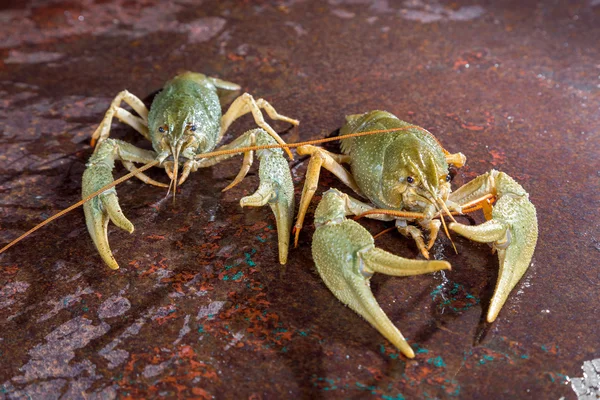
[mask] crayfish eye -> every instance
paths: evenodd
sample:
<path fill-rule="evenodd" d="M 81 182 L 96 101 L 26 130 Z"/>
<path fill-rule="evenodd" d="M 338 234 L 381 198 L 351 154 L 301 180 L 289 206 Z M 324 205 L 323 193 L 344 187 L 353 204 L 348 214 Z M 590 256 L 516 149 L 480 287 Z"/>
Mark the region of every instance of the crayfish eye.
<path fill-rule="evenodd" d="M 415 180 L 414 179 L 412 176 L 408 176 L 406 179 L 406 181 L 410 184 L 414 183 Z"/>
<path fill-rule="evenodd" d="M 197 129 L 196 125 L 191 125 L 189 129 L 190 131 L 195 132 Z"/>
<path fill-rule="evenodd" d="M 446 182 L 450 182 L 452 179 L 452 175 L 449 173 L 448 173 L 445 179 L 446 179 Z"/>
<path fill-rule="evenodd" d="M 165 130 L 162 126 L 158 128 L 158 131 L 161 133 L 165 133 Z"/>

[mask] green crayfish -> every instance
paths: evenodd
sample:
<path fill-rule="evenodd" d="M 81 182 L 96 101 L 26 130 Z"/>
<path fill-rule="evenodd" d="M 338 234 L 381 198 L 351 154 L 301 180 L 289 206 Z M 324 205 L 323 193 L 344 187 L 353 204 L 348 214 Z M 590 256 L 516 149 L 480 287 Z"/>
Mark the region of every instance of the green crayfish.
<path fill-rule="evenodd" d="M 289 166 L 283 155 L 285 150 L 292 159 L 290 148 L 296 147 L 298 154 L 311 156 L 294 231 L 296 245 L 311 200 L 318 187 L 320 168 L 327 168 L 367 203 L 334 189 L 326 191 L 315 212 L 315 231 L 312 242 L 312 254 L 319 274 L 336 297 L 363 317 L 408 357 L 414 357 L 414 352 L 400 332 L 380 308 L 369 287 L 369 280 L 375 272 L 398 276 L 416 275 L 450 268 L 449 262 L 436 260 L 408 260 L 377 248 L 370 233 L 347 216 L 354 215 L 395 222 L 395 228 L 402 234 L 413 239 L 423 256 L 427 258 L 442 226 L 475 241 L 489 243 L 498 254 L 500 267 L 499 277 L 487 316 L 489 322 L 494 321 L 512 290 L 528 268 L 536 245 L 538 232 L 536 211 L 526 191 L 507 174 L 493 170 L 480 176 L 453 192 L 450 185 L 449 163 L 461 168 L 467 160 L 463 154 L 447 152 L 435 137 L 423 128 L 409 124 L 384 111 L 375 111 L 347 117 L 338 137 L 287 145 L 264 120 L 261 109 L 271 118 L 298 125 L 298 121 L 281 115 L 266 101 L 244 94 L 235 99 L 225 114 L 221 114 L 221 102 L 240 89 L 238 85 L 201 74 L 186 72 L 169 81 L 157 96 L 148 110 L 140 99 L 125 90 L 116 96 L 92 138 L 95 149 L 83 174 L 82 201 L 53 216 L 1 249 L 1 253 L 40 227 L 83 204 L 88 230 L 103 260 L 112 270 L 119 267 L 109 247 L 107 229 L 109 221 L 131 233 L 134 225 L 122 214 L 114 186 L 134 175 L 146 183 L 175 190 L 197 169 L 212 166 L 236 154 L 245 154 L 240 171 L 226 190 L 241 182 L 248 172 L 255 154 L 260 161 L 259 173 L 260 183 L 255 193 L 240 200 L 241 206 L 270 206 L 276 218 L 280 264 L 286 264 L 294 210 L 294 192 Z M 111 124 L 114 117 L 132 127 L 152 143 L 153 150 L 144 150 L 123 141 L 109 138 Z M 259 128 L 250 130 L 228 144 L 217 147 L 233 120 L 251 112 Z M 455 222 L 453 214 L 468 213 L 482 208 L 487 221 L 479 226 L 469 226 Z M 169 185 L 154 180 L 142 172 L 153 166 L 164 168 L 170 179 Z M 334 154 L 314 144 L 340 139 L 342 154 Z M 115 181 L 112 175 L 115 161 L 120 161 L 131 173 Z M 138 116 L 122 108 L 121 101 L 130 105 Z M 146 163 L 137 170 L 133 163 Z M 446 226 L 445 216 L 453 221 Z M 429 233 L 425 243 L 423 230 Z"/>
<path fill-rule="evenodd" d="M 127 91 L 123 91 L 116 96 L 98 128 L 93 134 L 92 143 L 96 145 L 83 176 L 82 194 L 84 199 L 113 181 L 112 170 L 117 159 L 130 171 L 135 171 L 134 163 L 147 163 L 155 161 L 166 171 L 171 181 L 169 185 L 154 180 L 141 172 L 136 172 L 137 177 L 147 183 L 176 190 L 196 169 L 212 166 L 236 153 L 201 159 L 197 158 L 215 149 L 234 120 L 250 112 L 259 128 L 250 130 L 229 144 L 221 146 L 217 150 L 233 150 L 257 145 L 284 144 L 283 140 L 264 120 L 261 109 L 265 110 L 272 119 L 285 121 L 298 126 L 298 121 L 281 115 L 264 99 L 256 99 L 246 93 L 234 100 L 226 113 L 222 115 L 220 102 L 229 92 L 240 90 L 238 85 L 197 73 L 187 72 L 177 76 L 166 84 L 162 91 L 155 97 L 149 111 L 141 100 Z M 258 152 L 260 185 L 254 194 L 240 199 L 241 206 L 261 206 L 269 204 L 275 215 L 279 241 L 279 259 L 282 264 L 286 263 L 294 209 L 293 185 L 288 165 L 284 158 L 282 149 L 272 148 Z M 88 230 L 102 258 L 110 268 L 115 269 L 119 267 L 110 249 L 107 236 L 107 227 L 109 220 L 119 227 L 131 233 L 134 229 L 133 225 L 124 215 L 118 202 L 115 189 L 111 188 L 84 204 L 84 209 Z M 140 149 L 124 141 L 108 138 L 113 117 L 131 126 L 152 143 L 153 151 Z M 253 161 L 254 151 L 246 151 L 242 166 L 234 181 L 223 190 L 227 190 L 244 179 Z M 120 107 L 122 100 L 135 110 L 139 117 Z M 183 171 L 178 175 L 181 163 Z"/>
<path fill-rule="evenodd" d="M 315 231 L 312 241 L 312 253 L 317 269 L 328 287 L 338 299 L 362 316 L 405 355 L 412 358 L 415 354 L 402 335 L 379 306 L 369 287 L 369 280 L 375 272 L 398 276 L 416 275 L 451 268 L 447 261 L 410 260 L 399 257 L 375 247 L 372 235 L 355 221 L 347 219 L 347 215 L 361 215 L 385 221 L 394 221 L 398 232 L 413 238 L 424 257 L 429 258 L 428 251 L 434 243 L 445 215 L 460 214 L 483 208 L 487 221 L 479 226 L 469 226 L 454 222 L 450 223 L 447 228 L 474 241 L 489 243 L 498 254 L 500 265 L 500 274 L 487 316 L 488 323 L 494 321 L 511 291 L 528 268 L 535 248 L 538 233 L 536 211 L 526 191 L 515 181 L 504 173 L 493 170 L 476 178 L 456 191 L 451 192 L 448 163 L 461 167 L 467 159 L 461 153 L 451 154 L 445 150 L 434 136 L 423 128 L 410 125 L 385 111 L 374 111 L 363 114 L 348 116 L 339 134 L 343 154 L 335 154 L 317 146 L 309 145 L 298 147 L 297 153 L 311 155 L 295 229 L 296 243 L 311 199 L 316 190 L 321 168 L 326 168 L 355 192 L 370 202 L 365 203 L 332 188 L 325 193 L 315 212 Z M 385 131 L 385 133 L 356 137 L 351 135 L 371 131 Z M 428 244 L 424 242 L 421 228 L 429 232 Z M 342 164 L 350 165 L 349 172 Z"/>

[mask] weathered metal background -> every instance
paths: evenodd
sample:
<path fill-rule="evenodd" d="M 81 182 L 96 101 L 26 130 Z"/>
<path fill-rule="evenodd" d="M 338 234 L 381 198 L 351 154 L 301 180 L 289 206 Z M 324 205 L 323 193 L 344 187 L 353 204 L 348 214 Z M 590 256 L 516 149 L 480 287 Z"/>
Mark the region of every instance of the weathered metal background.
<path fill-rule="evenodd" d="M 219 191 L 237 174 L 240 158 L 195 174 L 180 189 L 176 204 L 164 199 L 166 191 L 132 180 L 117 187 L 123 209 L 137 228 L 132 236 L 111 226 L 109 239 L 122 268 L 112 272 L 103 265 L 87 234 L 82 211 L 75 211 L 0 256 L 0 398 L 138 398 L 142 397 L 253 398 L 576 398 L 576 392 L 594 391 L 589 368 L 585 380 L 581 368 L 584 361 L 600 358 L 599 300 L 600 286 L 599 253 L 600 1 L 558 2 L 387 0 L 271 1 L 55 1 L 4 2 L 0 11 L 0 241 L 6 243 L 37 223 L 79 199 L 82 171 L 91 151 L 89 139 L 115 94 L 126 88 L 144 99 L 180 70 L 195 70 L 239 83 L 249 92 L 270 101 L 281 113 L 301 120 L 301 126 L 283 137 L 289 142 L 322 137 L 340 127 L 346 114 L 382 108 L 432 131 L 449 150 L 467 154 L 467 166 L 457 172 L 457 186 L 494 167 L 508 173 L 526 187 L 539 212 L 540 237 L 531 268 L 512 294 L 495 324 L 482 322 L 497 276 L 497 260 L 487 247 L 454 236 L 459 253 L 455 254 L 447 238 L 441 237 L 434 254 L 451 262 L 454 271 L 402 279 L 378 276 L 372 280 L 376 297 L 416 350 L 417 358 L 408 361 L 363 320 L 336 300 L 317 276 L 310 256 L 310 222 L 284 269 L 277 262 L 276 234 L 270 209 L 240 209 L 237 201 L 257 187 L 255 174 L 226 194 Z M 377 240 L 378 245 L 407 257 L 419 257 L 414 244 L 394 233 Z M 112 135 L 141 144 L 140 136 L 116 123 Z M 291 162 L 299 194 L 307 160 Z M 250 116 L 232 127 L 228 140 L 253 126 Z M 321 187 L 342 186 L 325 171 Z M 365 225 L 375 234 L 386 227 L 371 221 Z M 158 170 L 152 177 L 165 178 Z"/>

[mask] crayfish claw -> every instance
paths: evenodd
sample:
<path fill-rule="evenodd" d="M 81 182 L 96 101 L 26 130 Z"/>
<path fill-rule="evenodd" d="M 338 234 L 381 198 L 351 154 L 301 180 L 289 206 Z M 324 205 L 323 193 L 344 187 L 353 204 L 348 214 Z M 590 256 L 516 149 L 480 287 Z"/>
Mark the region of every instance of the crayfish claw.
<path fill-rule="evenodd" d="M 112 221 L 118 227 L 132 233 L 134 229 L 133 225 L 124 215 L 119 204 L 115 189 L 111 188 L 100 194 L 83 205 L 87 228 L 98 251 L 105 262 L 112 269 L 118 269 L 119 265 L 116 261 L 109 246 L 107 230 L 108 222 Z M 83 176 L 82 187 L 82 197 L 85 198 L 113 181 L 112 172 L 114 165 L 114 155 L 118 147 L 118 142 L 112 139 L 107 139 L 101 142 L 88 163 Z"/>
<path fill-rule="evenodd" d="M 326 285 L 338 299 L 363 317 L 407 357 L 414 358 L 415 354 L 399 330 L 390 320 L 381 308 L 372 293 L 369 284 L 371 276 L 376 272 L 396 276 L 417 275 L 450 268 L 450 263 L 443 261 L 411 260 L 400 257 L 375 247 L 373 238 L 369 232 L 355 221 L 346 218 L 346 195 L 332 188 L 325 193 L 315 212 L 315 223 L 316 229 L 313 237 L 312 250 L 313 258 L 318 271 Z"/>
<path fill-rule="evenodd" d="M 520 185 L 509 176 L 504 173 L 493 170 L 484 176 L 486 181 L 491 180 L 494 194 L 498 198 L 492 209 L 490 220 L 478 226 L 470 226 L 457 223 L 450 223 L 449 228 L 459 234 L 477 242 L 490 243 L 498 254 L 500 273 L 487 315 L 487 322 L 493 322 L 498 315 L 509 294 L 519 281 L 529 267 L 536 245 L 538 233 L 536 210 L 533 204 L 529 201 L 528 194 Z"/>
<path fill-rule="evenodd" d="M 259 168 L 259 175 L 260 183 L 256 192 L 241 199 L 239 204 L 243 207 L 248 206 L 258 207 L 269 205 L 275 217 L 278 237 L 279 259 L 280 264 L 286 264 L 295 205 L 293 183 L 289 167 L 281 149 L 268 149 L 257 151 L 257 157 L 260 161 Z M 277 143 L 267 133 L 261 130 L 257 130 L 256 140 L 258 145 Z"/>

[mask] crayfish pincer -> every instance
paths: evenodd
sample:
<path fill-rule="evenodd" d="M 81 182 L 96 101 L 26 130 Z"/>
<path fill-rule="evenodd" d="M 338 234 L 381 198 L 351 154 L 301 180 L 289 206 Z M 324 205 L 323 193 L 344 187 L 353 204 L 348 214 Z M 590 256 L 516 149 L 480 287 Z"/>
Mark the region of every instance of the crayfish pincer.
<path fill-rule="evenodd" d="M 149 111 L 141 100 L 127 91 L 123 91 L 116 96 L 92 138 L 95 148 L 83 176 L 82 194 L 85 199 L 113 181 L 112 170 L 117 159 L 143 182 L 177 191 L 177 186 L 185 182 L 191 172 L 214 165 L 236 154 L 235 150 L 259 145 L 286 144 L 269 124 L 265 122 L 261 109 L 267 113 L 270 118 L 298 125 L 299 121 L 281 115 L 264 99 L 255 99 L 246 93 L 234 100 L 226 113 L 222 115 L 220 101 L 230 93 L 240 90 L 239 85 L 197 73 L 187 72 L 177 76 L 166 84 L 162 91 L 156 95 Z M 260 162 L 259 172 L 260 184 L 256 193 L 241 199 L 241 206 L 261 206 L 269 204 L 275 214 L 279 246 L 279 262 L 286 263 L 294 209 L 293 185 L 288 165 L 279 147 L 256 151 Z M 85 217 L 88 230 L 102 258 L 111 269 L 120 268 L 110 249 L 107 236 L 107 227 L 109 220 L 119 227 L 129 232 L 133 232 L 134 226 L 124 215 L 119 204 L 115 189 L 111 187 L 84 204 Z M 123 141 L 109 138 L 111 124 L 113 117 L 132 127 L 152 143 L 153 150 L 144 150 Z M 250 112 L 259 128 L 248 131 L 230 143 L 216 148 L 233 121 Z M 165 170 L 170 179 L 170 185 L 159 182 L 136 170 L 133 163 L 153 163 Z M 244 156 L 241 169 L 233 181 L 224 190 L 228 190 L 244 179 L 253 161 L 254 150 L 246 150 Z M 202 158 L 203 154 L 216 150 L 223 154 L 210 158 Z M 138 116 L 120 107 L 122 101 L 130 105 Z M 291 159 L 291 152 L 285 148 Z"/>
<path fill-rule="evenodd" d="M 342 154 L 335 154 L 315 145 L 298 146 L 297 153 L 311 155 L 295 228 L 296 244 L 310 202 L 317 188 L 321 167 L 326 168 L 357 194 L 369 202 L 364 202 L 333 189 L 325 193 L 315 212 L 315 231 L 312 244 L 312 252 L 316 267 L 328 287 L 338 299 L 361 315 L 408 357 L 414 357 L 414 352 L 378 305 L 369 288 L 369 279 L 376 272 L 399 276 L 420 274 L 450 268 L 446 261 L 419 261 L 403 259 L 375 247 L 371 234 L 346 216 L 354 215 L 395 222 L 395 228 L 402 234 L 414 240 L 422 255 L 427 258 L 442 226 L 475 241 L 489 243 L 498 254 L 500 267 L 499 277 L 487 315 L 488 323 L 495 320 L 508 296 L 527 269 L 533 256 L 538 234 L 536 211 L 526 191 L 515 181 L 504 173 L 493 170 L 476 178 L 453 193 L 450 186 L 449 163 L 461 168 L 467 160 L 462 153 L 449 153 L 432 134 L 420 127 L 411 125 L 384 111 L 373 111 L 363 114 L 348 116 L 340 132 Z M 468 213 L 482 208 L 487 222 L 477 226 L 468 226 L 455 222 L 453 215 Z M 447 216 L 453 221 L 447 226 L 443 219 Z M 428 241 L 424 240 L 423 231 L 428 232 Z M 367 131 L 374 134 L 356 136 Z"/>

